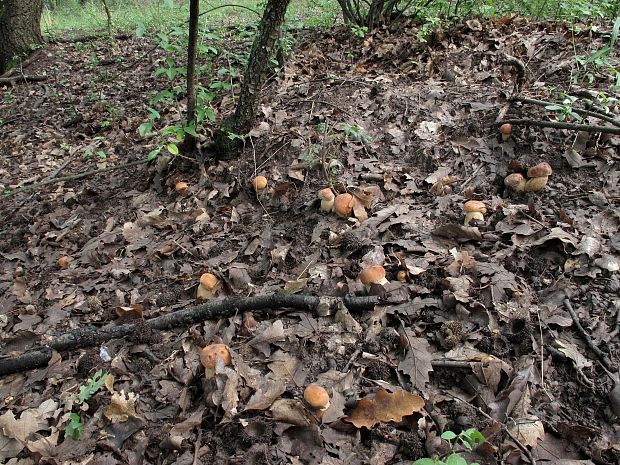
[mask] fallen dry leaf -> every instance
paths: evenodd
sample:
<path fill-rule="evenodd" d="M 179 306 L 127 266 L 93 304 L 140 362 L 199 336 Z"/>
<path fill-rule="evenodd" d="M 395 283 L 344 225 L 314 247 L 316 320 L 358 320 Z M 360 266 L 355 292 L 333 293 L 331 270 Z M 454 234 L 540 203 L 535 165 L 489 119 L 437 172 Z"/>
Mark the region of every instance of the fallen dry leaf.
<path fill-rule="evenodd" d="M 399 391 L 391 393 L 382 388 L 373 398 L 365 397 L 358 401 L 356 408 L 353 410 L 347 420 L 358 428 L 365 427 L 370 429 L 379 423 L 392 422 L 400 422 L 404 417 L 420 411 L 424 407 L 425 403 L 423 399 L 419 396 L 405 391 Z"/>

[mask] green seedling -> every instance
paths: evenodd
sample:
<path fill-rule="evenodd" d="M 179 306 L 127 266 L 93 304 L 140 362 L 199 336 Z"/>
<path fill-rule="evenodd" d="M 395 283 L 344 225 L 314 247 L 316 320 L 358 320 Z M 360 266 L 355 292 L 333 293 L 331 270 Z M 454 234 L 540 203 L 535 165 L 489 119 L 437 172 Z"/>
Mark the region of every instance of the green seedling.
<path fill-rule="evenodd" d="M 451 447 L 451 452 L 444 458 L 424 458 L 416 460 L 412 465 L 480 465 L 474 461 L 470 464 L 460 455 L 456 448 L 460 447 L 470 451 L 484 442 L 486 439 L 476 428 L 470 428 L 458 434 L 451 431 L 445 431 L 441 436 L 442 439 L 450 441 Z"/>

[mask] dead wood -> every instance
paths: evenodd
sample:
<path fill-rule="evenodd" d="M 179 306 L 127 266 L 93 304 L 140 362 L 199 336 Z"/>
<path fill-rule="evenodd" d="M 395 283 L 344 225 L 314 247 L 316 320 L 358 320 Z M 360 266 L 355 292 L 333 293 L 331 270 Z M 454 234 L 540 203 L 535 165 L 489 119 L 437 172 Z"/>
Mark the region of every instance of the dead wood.
<path fill-rule="evenodd" d="M 24 83 L 43 81 L 47 79 L 47 76 L 37 75 L 17 75 L 10 77 L 6 77 L 0 78 L 0 85 L 14 85 L 17 83 L 26 82 Z"/>
<path fill-rule="evenodd" d="M 95 34 L 91 35 L 86 35 L 78 36 L 71 38 L 64 38 L 50 39 L 48 42 L 52 44 L 57 43 L 80 43 L 96 41 L 101 39 L 104 35 L 98 34 L 100 35 Z M 125 33 L 120 33 L 113 36 L 114 40 L 128 40 L 133 38 L 133 34 Z"/>
<path fill-rule="evenodd" d="M 11 196 L 18 193 L 39 188 L 49 184 L 81 179 L 87 177 L 98 174 L 112 171 L 125 168 L 132 166 L 146 163 L 149 160 L 144 159 L 104 168 L 100 169 L 92 170 L 68 176 L 56 178 L 55 177 L 51 177 L 43 181 L 30 185 L 17 188 L 5 194 L 7 196 Z"/>
<path fill-rule="evenodd" d="M 620 127 L 612 127 L 595 125 L 581 124 L 577 124 L 555 121 L 545 121 L 526 119 L 516 119 L 501 121 L 501 124 L 509 123 L 518 126 L 531 126 L 573 130 L 589 132 L 596 132 L 620 135 Z"/>
<path fill-rule="evenodd" d="M 588 116 L 596 118 L 607 122 L 615 126 L 620 127 L 620 121 L 612 116 L 614 114 L 603 114 L 598 112 L 585 109 L 576 108 L 572 108 L 572 111 L 583 116 Z M 555 105 L 555 103 L 551 102 L 519 96 L 515 96 L 510 100 L 514 101 L 547 107 L 551 105 Z"/>
<path fill-rule="evenodd" d="M 248 297 L 232 296 L 221 300 L 213 301 L 164 315 L 145 321 L 147 327 L 154 330 L 164 330 L 181 327 L 185 327 L 211 319 L 226 318 L 241 312 L 250 311 L 256 314 L 264 314 L 276 309 L 290 308 L 308 311 L 316 310 L 319 304 L 326 304 L 333 308 L 342 303 L 352 312 L 372 309 L 379 302 L 375 296 L 363 297 L 347 296 L 343 299 L 335 298 L 322 298 L 314 296 L 285 294 L 273 294 L 268 295 Z M 81 328 L 55 337 L 44 347 L 13 357 L 0 358 L 0 376 L 3 376 L 45 366 L 51 358 L 53 351 L 69 351 L 81 348 L 92 347 L 112 339 L 122 338 L 128 336 L 136 331 L 136 324 L 132 323 L 106 328 L 91 327 Z"/>

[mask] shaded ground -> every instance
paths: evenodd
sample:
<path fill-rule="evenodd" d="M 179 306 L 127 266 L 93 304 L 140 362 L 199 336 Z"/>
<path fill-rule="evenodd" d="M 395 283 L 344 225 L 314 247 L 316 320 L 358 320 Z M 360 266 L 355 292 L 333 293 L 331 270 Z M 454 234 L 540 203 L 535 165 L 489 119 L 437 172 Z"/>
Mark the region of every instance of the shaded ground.
<path fill-rule="evenodd" d="M 209 162 L 203 175 L 157 164 L 133 166 L 104 175 L 46 186 L 1 199 L 0 330 L 4 356 L 13 355 L 45 343 L 48 337 L 84 326 L 108 327 L 137 314 L 149 319 L 193 304 L 199 276 L 209 270 L 225 281 L 221 294 L 258 295 L 282 291 L 331 296 L 376 294 L 384 304 L 362 314 L 321 317 L 301 311 L 242 315 L 153 335 L 147 331 L 91 349 L 56 355 L 48 368 L 3 377 L 0 390 L 4 403 L 0 417 L 0 457 L 15 463 L 76 463 L 91 459 L 97 463 L 398 463 L 447 452 L 447 443 L 438 438 L 442 431 L 478 428 L 489 440 L 466 459 L 486 463 L 587 458 L 597 463 L 618 463 L 618 401 L 601 361 L 584 343 L 584 332 L 605 355 L 611 372 L 617 372 L 619 291 L 618 137 L 596 134 L 576 140 L 574 131 L 515 126 L 511 140 L 502 144 L 496 123 L 507 118 L 550 119 L 544 107 L 507 101 L 519 85 L 521 95 L 552 101 L 551 88 L 567 91 L 574 68 L 570 33 L 561 26 L 516 20 L 491 22 L 470 21 L 418 43 L 416 27 L 406 23 L 357 40 L 344 29 L 301 32 L 283 71 L 269 80 L 256 132 L 240 161 Z M 164 79 L 152 77 L 164 56 L 156 51 L 126 71 L 113 59 L 122 56 L 126 64 L 152 47 L 146 39 L 121 40 L 114 55 L 107 43 L 52 44 L 28 70 L 48 80 L 2 89 L 0 183 L 5 189 L 145 158 L 154 143 L 136 135 L 151 93 L 168 87 Z M 319 212 L 316 191 L 329 185 L 327 174 L 337 191 L 354 191 L 370 218 L 361 224 Z M 410 391 L 424 398 L 425 408 L 410 410 L 406 401 L 394 399 L 395 421 L 380 421 L 385 405 L 366 415 L 367 428 L 352 420 L 360 399 L 382 391 Z M 503 177 L 546 160 L 554 171 L 544 192 L 524 194 L 504 189 Z M 199 359 L 200 348 L 213 341 L 229 344 L 235 362 L 207 381 Z M 332 405 L 321 417 L 302 403 L 303 388 L 313 381 L 329 389 Z M 385 265 L 390 283 L 366 290 L 356 277 L 361 269 L 371 264 Z M 484 221 L 471 228 L 462 228 L 464 200 L 484 200 L 488 209 Z M 105 386 L 80 407 L 79 390 L 99 368 L 111 374 Z M 603 33 L 576 36 L 579 53 L 588 54 L 604 45 Z M 78 441 L 65 436 L 71 413 L 79 413 L 85 429 Z M 269 188 L 256 196 L 249 183 L 256 172 L 269 178 Z M 506 63 L 514 56 L 526 67 L 523 83 L 518 82 L 518 67 Z M 567 296 L 584 329 L 579 332 L 564 302 Z M 608 89 L 604 73 L 595 73 L 594 89 Z M 230 112 L 232 99 L 215 102 L 218 113 Z M 436 182 L 447 176 L 458 176 L 445 190 Z M 188 180 L 189 190 L 178 192 L 173 188 L 178 180 Z M 168 122 L 180 118 L 176 108 L 163 115 Z M 579 156 L 565 156 L 571 146 Z"/>

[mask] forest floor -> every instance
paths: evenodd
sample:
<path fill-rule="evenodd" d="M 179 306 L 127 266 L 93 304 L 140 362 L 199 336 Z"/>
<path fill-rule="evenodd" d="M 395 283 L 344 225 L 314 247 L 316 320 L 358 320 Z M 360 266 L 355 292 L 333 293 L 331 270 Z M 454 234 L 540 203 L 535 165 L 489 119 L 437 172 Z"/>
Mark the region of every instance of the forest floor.
<path fill-rule="evenodd" d="M 106 40 L 48 45 L 25 71 L 46 79 L 1 88 L 0 135 L 0 336 L 4 363 L 48 343 L 53 336 L 81 329 L 83 348 L 48 353 L 46 366 L 0 377 L 0 461 L 16 465 L 37 463 L 160 464 L 396 464 L 436 455 L 445 459 L 450 447 L 440 434 L 477 428 L 487 442 L 462 456 L 470 463 L 617 463 L 620 458 L 620 388 L 614 390 L 620 359 L 618 333 L 620 305 L 619 136 L 516 124 L 508 141 L 502 141 L 497 122 L 517 119 L 556 120 L 557 112 L 510 97 L 557 101 L 560 91 L 588 98 L 595 112 L 597 91 L 612 85 L 600 68 L 591 71 L 592 85 L 570 86 L 577 72 L 572 42 L 583 56 L 604 47 L 610 31 L 586 29 L 574 36 L 565 26 L 516 18 L 497 21 L 471 20 L 431 36 L 425 45 L 417 40 L 418 28 L 407 21 L 357 39 L 346 28 L 298 32 L 283 70 L 268 80 L 255 130 L 239 160 L 215 161 L 208 150 L 208 132 L 201 133 L 206 169 L 183 170 L 163 159 L 63 182 L 59 178 L 145 159 L 155 143 L 136 134 L 152 93 L 167 88 L 167 80 L 152 75 L 164 57 L 147 38 L 119 40 L 114 50 Z M 148 321 L 194 305 L 199 276 L 212 272 L 222 280 L 217 299 L 227 302 L 230 296 L 378 296 L 378 304 L 318 313 L 308 308 L 247 308 L 234 300 L 232 315 L 171 329 L 153 330 Z M 502 179 L 545 161 L 554 169 L 543 191 L 524 193 L 506 189 Z M 336 191 L 355 194 L 355 216 L 347 219 L 320 211 L 317 192 L 331 184 Z M 200 348 L 215 342 L 230 346 L 232 365 L 218 364 L 209 377 L 200 363 Z M 303 402 L 303 390 L 311 382 L 326 387 L 332 400 L 328 410 L 318 413 Z M 357 277 L 362 268 L 378 264 L 386 268 L 388 283 L 365 288 Z M 463 203 L 469 199 L 483 200 L 488 208 L 483 220 L 464 227 Z M 82 330 L 95 326 L 101 332 L 135 322 L 130 335 L 103 342 Z M 268 177 L 268 188 L 256 195 L 250 182 L 256 173 Z M 584 123 L 620 127 L 617 105 L 613 122 L 585 116 Z M 229 115 L 234 103 L 230 98 L 213 102 L 218 114 Z M 162 115 L 171 123 L 182 118 L 182 103 Z M 101 387 L 97 370 L 108 375 Z M 183 179 L 189 188 L 174 189 Z"/>

